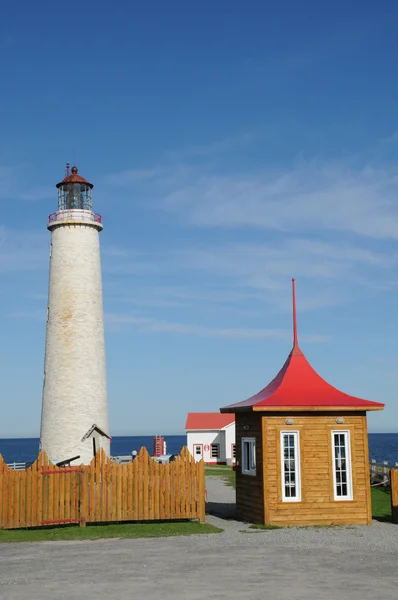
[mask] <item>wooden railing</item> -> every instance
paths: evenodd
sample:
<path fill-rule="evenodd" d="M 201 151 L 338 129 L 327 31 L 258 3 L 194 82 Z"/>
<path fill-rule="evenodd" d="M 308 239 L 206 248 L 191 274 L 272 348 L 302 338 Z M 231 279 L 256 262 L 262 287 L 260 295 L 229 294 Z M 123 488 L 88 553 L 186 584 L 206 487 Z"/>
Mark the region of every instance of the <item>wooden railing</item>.
<path fill-rule="evenodd" d="M 196 462 L 185 446 L 175 461 L 165 465 L 160 464 L 152 459 L 144 447 L 134 460 L 127 464 L 119 465 L 109 460 L 102 448 L 88 466 L 59 468 L 52 464 L 45 453 L 41 453 L 36 461 L 26 470 L 10 470 L 0 455 L 0 528 L 6 529 L 44 526 L 79 522 L 82 527 L 87 523 L 160 520 L 194 519 L 205 520 L 204 462 Z"/>
<path fill-rule="evenodd" d="M 370 463 L 370 474 L 372 483 L 383 482 L 388 487 L 390 483 L 390 473 L 391 469 L 398 469 L 398 463 L 392 464 L 388 463 L 388 461 L 383 461 L 382 463 L 378 463 L 373 458 Z"/>

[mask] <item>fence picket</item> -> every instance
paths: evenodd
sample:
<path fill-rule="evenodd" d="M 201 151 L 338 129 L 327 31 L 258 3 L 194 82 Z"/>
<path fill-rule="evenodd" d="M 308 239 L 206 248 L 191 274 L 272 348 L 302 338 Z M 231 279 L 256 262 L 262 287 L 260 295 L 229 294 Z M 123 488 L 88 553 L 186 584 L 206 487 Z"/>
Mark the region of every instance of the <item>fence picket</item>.
<path fill-rule="evenodd" d="M 4 470 L 6 466 L 2 456 L 0 454 L 0 529 L 3 525 L 3 510 L 4 504 L 3 500 L 4 482 Z"/>
<path fill-rule="evenodd" d="M 128 520 L 133 520 L 133 462 L 129 462 L 127 465 L 127 516 Z"/>
<path fill-rule="evenodd" d="M 137 458 L 133 460 L 132 466 L 133 474 L 132 473 L 133 479 L 133 514 L 132 516 L 133 520 L 139 520 L 139 486 L 138 465 Z"/>

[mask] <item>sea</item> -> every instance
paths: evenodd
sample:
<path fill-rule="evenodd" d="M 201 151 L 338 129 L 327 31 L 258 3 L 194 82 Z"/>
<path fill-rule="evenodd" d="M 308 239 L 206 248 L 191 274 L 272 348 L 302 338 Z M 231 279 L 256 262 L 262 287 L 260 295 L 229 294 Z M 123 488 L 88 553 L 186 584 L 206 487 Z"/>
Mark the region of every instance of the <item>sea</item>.
<path fill-rule="evenodd" d="M 3 457 L 6 463 L 21 462 L 30 462 L 34 461 L 38 454 L 39 442 L 39 438 L 10 438 L 8 439 L 0 439 L 0 453 Z M 369 433 L 369 453 L 370 459 L 375 459 L 377 463 L 386 461 L 390 464 L 395 464 L 398 460 L 398 433 Z M 153 452 L 153 436 L 116 436 L 112 438 L 111 449 L 112 456 L 130 455 L 133 450 L 139 451 L 141 447 L 145 447 L 151 455 Z M 167 446 L 167 453 L 175 455 L 179 453 L 184 445 L 186 445 L 186 435 L 164 435 Z"/>
<path fill-rule="evenodd" d="M 0 439 L 0 453 L 6 463 L 23 462 L 31 462 L 35 460 L 38 454 L 39 446 L 39 438 L 11 438 L 7 439 Z M 145 447 L 151 455 L 153 451 L 154 444 L 153 440 L 154 436 L 117 436 L 112 437 L 111 448 L 111 456 L 123 456 L 130 455 L 133 450 L 139 451 L 141 447 Z M 186 435 L 165 435 L 164 438 L 166 445 L 168 454 L 179 454 L 183 446 L 186 445 Z"/>

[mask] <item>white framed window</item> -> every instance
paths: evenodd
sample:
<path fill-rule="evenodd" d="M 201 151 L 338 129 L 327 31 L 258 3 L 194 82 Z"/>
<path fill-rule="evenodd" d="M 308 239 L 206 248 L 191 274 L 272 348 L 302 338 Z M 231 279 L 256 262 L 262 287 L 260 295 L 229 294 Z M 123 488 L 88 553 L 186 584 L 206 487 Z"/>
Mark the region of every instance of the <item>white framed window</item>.
<path fill-rule="evenodd" d="M 242 438 L 242 454 L 241 458 L 242 462 L 242 474 L 252 475 L 256 475 L 256 443 L 255 438 Z"/>
<path fill-rule="evenodd" d="M 211 458 L 220 458 L 220 444 L 216 444 L 211 444 Z"/>
<path fill-rule="evenodd" d="M 301 502 L 300 458 L 299 431 L 281 431 L 280 435 L 281 451 L 282 488 L 282 502 Z"/>
<path fill-rule="evenodd" d="M 331 432 L 332 436 L 333 470 L 334 492 L 334 501 L 345 500 L 353 500 L 352 479 L 351 457 L 350 440 L 350 432 L 347 430 L 336 430 Z"/>

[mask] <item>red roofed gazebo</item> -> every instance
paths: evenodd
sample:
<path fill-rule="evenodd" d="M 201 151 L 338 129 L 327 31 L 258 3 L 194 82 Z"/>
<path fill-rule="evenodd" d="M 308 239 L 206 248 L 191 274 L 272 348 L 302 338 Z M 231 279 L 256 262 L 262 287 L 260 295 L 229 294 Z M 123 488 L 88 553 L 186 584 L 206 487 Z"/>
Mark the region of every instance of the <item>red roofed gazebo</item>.
<path fill-rule="evenodd" d="M 236 427 L 236 482 L 237 512 L 241 518 L 257 523 L 281 525 L 347 524 L 371 524 L 370 481 L 366 411 L 384 409 L 383 404 L 348 395 L 329 384 L 312 368 L 298 345 L 296 313 L 295 284 L 292 280 L 294 341 L 293 347 L 283 367 L 272 381 L 257 394 L 243 401 L 220 409 L 222 413 L 235 413 Z"/>

